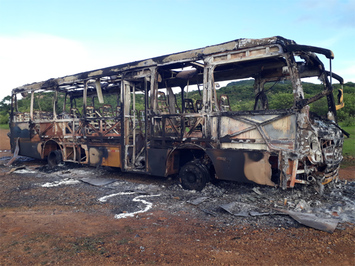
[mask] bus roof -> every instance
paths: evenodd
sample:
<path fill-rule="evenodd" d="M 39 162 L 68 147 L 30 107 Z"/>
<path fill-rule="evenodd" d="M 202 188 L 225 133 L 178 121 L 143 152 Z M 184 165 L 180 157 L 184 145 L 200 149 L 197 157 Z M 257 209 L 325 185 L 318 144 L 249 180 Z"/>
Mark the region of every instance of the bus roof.
<path fill-rule="evenodd" d="M 235 51 L 270 45 L 277 45 L 281 46 L 284 52 L 294 52 L 298 51 L 303 52 L 312 52 L 324 54 L 328 58 L 333 58 L 334 56 L 331 50 L 315 47 L 302 45 L 298 45 L 292 40 L 284 38 L 280 36 L 274 36 L 274 37 L 255 39 L 250 39 L 242 38 L 219 44 L 208 46 L 201 48 L 180 52 L 161 56 L 103 68 L 57 78 L 53 78 L 45 81 L 28 84 L 16 88 L 12 90 L 12 94 L 42 89 L 52 89 L 60 85 L 72 84 L 76 82 L 82 82 L 89 79 L 97 79 L 103 77 L 114 76 L 128 70 L 146 68 L 156 66 L 161 66 L 172 65 L 174 64 L 183 66 L 184 62 L 202 60 L 210 55 L 232 51 Z"/>

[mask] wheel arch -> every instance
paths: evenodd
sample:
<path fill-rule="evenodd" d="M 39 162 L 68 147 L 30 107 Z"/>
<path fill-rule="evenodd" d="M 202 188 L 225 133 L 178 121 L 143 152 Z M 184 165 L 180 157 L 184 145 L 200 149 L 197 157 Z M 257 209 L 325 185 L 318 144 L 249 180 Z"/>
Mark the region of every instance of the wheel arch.
<path fill-rule="evenodd" d="M 173 148 L 168 154 L 166 162 L 166 176 L 178 173 L 182 166 L 191 161 L 198 159 L 205 164 L 208 169 L 214 169 L 212 161 L 206 150 L 206 147 L 197 144 L 193 144 L 189 143 L 190 144 L 183 144 Z"/>
<path fill-rule="evenodd" d="M 62 153 L 62 148 L 60 144 L 56 141 L 52 139 L 46 140 L 43 144 L 41 156 L 42 160 L 43 159 L 47 158 L 50 153 L 51 152 L 56 150 L 60 150 Z"/>

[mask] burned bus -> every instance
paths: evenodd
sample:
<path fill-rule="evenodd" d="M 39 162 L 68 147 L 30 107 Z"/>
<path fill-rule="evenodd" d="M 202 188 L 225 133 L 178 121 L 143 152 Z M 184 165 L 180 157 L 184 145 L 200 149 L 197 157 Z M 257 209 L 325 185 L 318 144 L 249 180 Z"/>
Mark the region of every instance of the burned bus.
<path fill-rule="evenodd" d="M 93 166 L 119 167 L 122 171 L 161 176 L 178 175 L 183 187 L 187 189 L 202 190 L 208 181 L 215 179 L 254 183 L 285 188 L 294 187 L 296 183 L 321 185 L 336 179 L 342 158 L 343 131 L 337 124 L 336 110 L 342 107 L 342 90 L 339 91 L 341 102 L 334 100 L 332 83 L 334 79 L 343 84 L 342 78 L 331 71 L 331 61 L 334 57 L 331 50 L 298 44 L 291 40 L 278 36 L 264 39 L 239 39 L 216 45 L 114 66 L 29 84 L 13 89 L 10 119 L 10 139 L 12 151 L 16 154 L 47 160 L 49 165 L 54 166 L 61 162 L 71 162 Z M 233 110 L 228 94 L 218 95 L 218 87 L 229 82 L 247 79 L 254 81 L 252 86 L 254 106 L 248 110 Z M 281 109 L 269 109 L 267 84 L 289 81 L 292 102 L 289 107 Z M 310 97 L 305 97 L 302 80 L 314 77 L 322 82 L 321 91 Z M 322 116 L 310 111 L 310 105 L 323 98 L 327 101 L 327 114 Z M 189 99 L 189 89 L 198 91 L 198 99 Z M 329 59 L 328 71 L 318 56 Z"/>

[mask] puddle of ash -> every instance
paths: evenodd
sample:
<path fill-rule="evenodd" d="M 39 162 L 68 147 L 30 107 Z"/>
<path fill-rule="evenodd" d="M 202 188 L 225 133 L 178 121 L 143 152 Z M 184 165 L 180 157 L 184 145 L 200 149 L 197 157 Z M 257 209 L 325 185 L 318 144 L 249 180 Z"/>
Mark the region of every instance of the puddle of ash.
<path fill-rule="evenodd" d="M 75 165 L 68 164 L 52 168 L 45 166 L 39 167 L 34 170 L 22 169 L 13 172 L 20 174 L 28 174 L 35 175 L 41 180 L 35 185 L 47 188 L 72 185 L 93 186 L 93 193 L 97 193 L 97 201 L 112 209 L 112 213 L 117 218 L 133 217 L 141 213 L 156 209 L 165 210 L 178 215 L 185 211 L 196 217 L 204 219 L 213 219 L 225 225 L 241 226 L 249 224 L 259 227 L 266 226 L 298 227 L 300 222 L 310 227 L 306 220 L 316 217 L 322 223 L 331 222 L 325 225 L 335 226 L 340 222 L 355 223 L 355 182 L 338 181 L 325 187 L 324 192 L 321 196 L 312 186 L 298 186 L 293 189 L 283 190 L 277 188 L 229 182 L 209 183 L 201 192 L 184 190 L 176 180 L 161 179 L 157 181 L 154 177 L 130 174 L 114 173 L 108 171 L 103 168 L 96 168 L 82 167 Z"/>

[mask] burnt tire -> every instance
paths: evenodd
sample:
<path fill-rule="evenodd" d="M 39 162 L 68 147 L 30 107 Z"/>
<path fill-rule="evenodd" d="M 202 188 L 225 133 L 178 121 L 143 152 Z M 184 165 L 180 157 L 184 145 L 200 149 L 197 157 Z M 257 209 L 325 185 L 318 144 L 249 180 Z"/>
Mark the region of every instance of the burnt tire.
<path fill-rule="evenodd" d="M 62 154 L 60 150 L 54 150 L 56 151 L 51 151 L 48 156 L 47 159 L 48 164 L 51 168 L 55 167 L 62 162 Z"/>
<path fill-rule="evenodd" d="M 179 178 L 182 186 L 186 189 L 200 191 L 204 188 L 209 180 L 210 175 L 208 170 L 206 166 L 203 164 L 197 161 L 193 161 L 193 162 L 186 163 L 181 169 L 179 173 Z"/>

